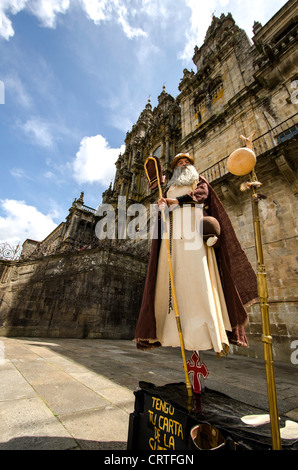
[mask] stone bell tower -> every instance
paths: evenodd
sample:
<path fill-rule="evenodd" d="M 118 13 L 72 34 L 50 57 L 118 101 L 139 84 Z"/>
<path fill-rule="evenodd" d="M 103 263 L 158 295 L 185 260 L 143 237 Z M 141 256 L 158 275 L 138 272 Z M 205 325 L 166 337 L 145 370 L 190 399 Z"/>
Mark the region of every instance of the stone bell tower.
<path fill-rule="evenodd" d="M 154 155 L 159 157 L 162 165 L 163 173 L 167 176 L 169 173 L 170 164 L 174 156 L 179 150 L 179 144 L 181 136 L 181 130 L 180 107 L 178 101 L 165 91 L 165 86 L 158 98 L 158 104 L 153 110 L 150 99 L 141 113 L 137 121 L 132 127 L 131 131 L 127 132 L 125 142 L 126 147 L 124 153 L 120 155 L 116 163 L 116 174 L 113 187 L 110 187 L 103 195 L 103 202 L 107 202 L 116 206 L 118 197 L 123 195 L 129 204 L 138 202 L 146 205 L 147 201 L 150 202 L 151 194 L 149 190 L 144 170 L 144 163 L 149 156 Z"/>

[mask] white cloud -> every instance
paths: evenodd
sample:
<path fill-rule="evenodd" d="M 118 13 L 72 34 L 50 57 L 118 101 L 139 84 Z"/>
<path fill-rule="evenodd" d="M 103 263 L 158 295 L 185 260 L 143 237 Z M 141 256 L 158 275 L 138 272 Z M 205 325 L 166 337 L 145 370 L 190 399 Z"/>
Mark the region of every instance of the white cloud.
<path fill-rule="evenodd" d="M 27 4 L 28 9 L 32 12 L 32 14 L 38 18 L 43 26 L 50 28 L 56 28 L 57 14 L 65 14 L 69 8 L 70 4 L 70 0 L 29 0 Z"/>
<path fill-rule="evenodd" d="M 111 2 L 108 0 L 80 0 L 81 5 L 87 15 L 95 24 L 99 24 L 102 20 L 103 21 L 110 19 L 111 11 Z"/>
<path fill-rule="evenodd" d="M 116 1 L 115 4 L 116 4 L 119 17 L 118 16 L 118 21 L 122 28 L 126 36 L 130 39 L 141 36 L 147 37 L 147 33 L 140 28 L 138 26 L 137 28 L 133 27 L 129 24 L 128 17 L 128 11 L 124 3 Z"/>
<path fill-rule="evenodd" d="M 119 148 L 110 148 L 108 143 L 104 137 L 100 135 L 95 135 L 97 136 L 85 137 L 81 141 L 79 150 L 73 163 L 73 174 L 75 179 L 80 183 L 92 183 L 97 182 L 107 186 L 115 176 L 115 163 L 118 158 L 119 154 L 124 152 L 124 145 Z"/>
<path fill-rule="evenodd" d="M 18 124 L 18 126 L 30 140 L 34 144 L 38 145 L 45 148 L 51 148 L 54 142 L 54 138 L 52 134 L 51 125 L 48 123 L 38 118 L 32 117 L 34 118 L 28 119 L 24 124 Z"/>
<path fill-rule="evenodd" d="M 8 16 L 15 15 L 26 8 L 30 12 L 39 19 L 42 25 L 49 28 L 55 28 L 58 14 L 65 14 L 69 8 L 70 4 L 70 0 L 1 0 L 0 9 L 0 36 L 7 40 L 14 36 L 14 31 L 11 20 Z"/>
<path fill-rule="evenodd" d="M 211 22 L 212 13 L 217 3 L 217 0 L 210 0 L 207 2 L 199 2 L 196 0 L 185 0 L 186 5 L 191 9 L 190 27 L 186 32 L 186 44 L 184 49 L 179 56 L 179 58 L 186 61 L 191 60 L 194 53 L 194 46 L 202 44 L 207 30 Z"/>
<path fill-rule="evenodd" d="M 164 15 L 165 11 L 164 7 L 159 0 L 142 0 L 142 9 L 146 14 L 147 15 L 156 18 Z"/>
<path fill-rule="evenodd" d="M 96 24 L 100 24 L 100 22 L 109 21 L 115 19 L 121 26 L 125 35 L 130 39 L 141 36 L 147 36 L 146 32 L 142 28 L 134 27 L 130 24 L 129 17 L 135 14 L 136 10 L 132 9 L 128 9 L 125 5 L 125 0 L 79 0 L 88 17 Z"/>
<path fill-rule="evenodd" d="M 173 2 L 166 0 L 162 2 L 155 0 L 139 0 L 127 8 L 127 0 L 1 0 L 0 9 L 0 36 L 8 40 L 15 34 L 10 16 L 18 13 L 25 8 L 38 18 L 44 27 L 55 28 L 57 20 L 59 14 L 66 14 L 72 5 L 79 4 L 88 18 L 96 24 L 103 22 L 116 21 L 121 26 L 124 33 L 129 39 L 148 36 L 147 32 L 142 27 L 131 24 L 143 15 L 151 20 L 156 19 L 161 24 L 166 25 L 173 9 Z M 181 9 L 187 7 L 191 9 L 190 25 L 182 25 L 182 31 L 186 31 L 187 42 L 180 58 L 189 60 L 193 52 L 194 44 L 200 45 L 204 39 L 204 35 L 211 21 L 211 17 L 214 12 L 218 16 L 224 11 L 239 12 L 239 20 L 248 25 L 248 35 L 251 36 L 251 29 L 254 19 L 266 21 L 285 4 L 287 0 L 253 0 L 249 3 L 243 0 L 210 0 L 206 2 L 195 0 L 181 0 Z"/>
<path fill-rule="evenodd" d="M 15 75 L 11 75 L 4 77 L 4 79 L 5 87 L 6 91 L 10 92 L 14 99 L 25 108 L 28 108 L 32 106 L 32 99 L 28 92 L 26 90 L 22 82 L 18 76 L 19 75 L 13 74 Z"/>
<path fill-rule="evenodd" d="M 79 3 L 88 18 L 96 24 L 109 21 L 115 21 L 121 26 L 124 33 L 129 39 L 136 38 L 140 36 L 147 36 L 146 32 L 141 27 L 134 27 L 131 23 L 131 17 L 136 15 L 136 9 L 128 9 L 125 5 L 125 0 L 1 0 L 0 11 L 0 35 L 8 41 L 14 34 L 14 32 L 10 15 L 14 15 L 25 9 L 29 11 L 40 20 L 42 26 L 55 29 L 58 15 L 67 13 L 72 4 Z"/>
<path fill-rule="evenodd" d="M 40 241 L 42 240 L 58 226 L 53 220 L 56 214 L 55 212 L 46 215 L 38 211 L 36 207 L 28 205 L 23 201 L 8 199 L 0 200 L 0 207 L 5 214 L 2 218 L 0 215 L 0 243 L 7 242 L 13 245 L 24 242 L 28 238 Z"/>
<path fill-rule="evenodd" d="M 49 171 L 48 171 L 44 173 L 44 177 L 48 179 L 52 179 L 55 178 L 55 174 L 53 172 Z"/>
<path fill-rule="evenodd" d="M 4 39 L 9 40 L 14 34 L 14 32 L 11 21 L 7 15 L 8 12 L 14 15 L 18 13 L 19 11 L 23 10 L 26 4 L 27 0 L 1 0 L 0 9 L 0 34 Z"/>
<path fill-rule="evenodd" d="M 15 131 L 19 133 L 21 137 L 25 136 L 26 141 L 33 145 L 47 149 L 53 150 L 57 144 L 65 139 L 76 143 L 78 139 L 76 128 L 71 127 L 62 120 L 57 115 L 51 120 L 47 120 L 38 116 L 33 115 L 23 122 L 19 120 L 15 123 Z M 53 121 L 55 117 L 56 121 Z"/>
<path fill-rule="evenodd" d="M 24 169 L 20 168 L 15 168 L 15 167 L 10 170 L 10 173 L 14 178 L 19 179 L 23 179 L 21 180 L 27 179 L 31 180 L 31 176 L 30 178 L 26 173 Z"/>

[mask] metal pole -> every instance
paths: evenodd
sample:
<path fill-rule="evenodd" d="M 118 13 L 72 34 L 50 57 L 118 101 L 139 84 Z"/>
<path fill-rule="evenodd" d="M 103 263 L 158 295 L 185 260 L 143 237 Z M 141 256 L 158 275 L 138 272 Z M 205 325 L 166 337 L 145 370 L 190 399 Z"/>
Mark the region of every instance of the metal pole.
<path fill-rule="evenodd" d="M 258 291 L 260 299 L 260 306 L 262 321 L 262 337 L 267 384 L 268 401 L 269 407 L 272 442 L 272 450 L 281 450 L 281 443 L 278 408 L 276 390 L 274 369 L 272 347 L 272 338 L 270 331 L 269 309 L 266 271 L 264 261 L 264 260 L 259 212 L 259 198 L 257 194 L 255 186 L 251 184 L 252 194 L 252 204 L 254 228 L 256 250 L 257 262 L 257 275 Z M 254 170 L 250 175 L 251 183 L 256 182 L 257 180 Z"/>

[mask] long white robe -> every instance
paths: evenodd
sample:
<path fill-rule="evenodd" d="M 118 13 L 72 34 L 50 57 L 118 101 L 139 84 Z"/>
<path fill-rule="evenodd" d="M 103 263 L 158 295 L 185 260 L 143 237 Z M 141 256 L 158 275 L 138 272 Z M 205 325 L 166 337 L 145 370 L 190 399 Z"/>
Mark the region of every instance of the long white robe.
<path fill-rule="evenodd" d="M 199 234 L 195 229 L 195 220 L 200 220 L 197 216 L 199 209 L 188 206 L 188 213 L 183 214 L 184 208 L 178 208 L 172 211 L 173 217 L 171 244 L 171 256 L 176 294 L 185 349 L 202 351 L 211 349 L 220 354 L 227 349 L 229 344 L 226 332 L 232 330 L 229 319 L 213 247 L 208 247 Z M 173 308 L 169 309 L 169 303 L 170 291 L 168 257 L 164 238 L 161 243 L 158 265 L 155 300 L 156 335 L 162 346 L 178 347 L 180 344 L 175 315 Z M 171 186 L 167 194 L 167 198 L 174 198 L 186 194 L 193 189 L 189 186 Z M 168 228 L 165 236 L 169 236 L 169 220 L 167 221 Z M 184 220 L 191 222 L 191 226 L 183 224 Z M 192 233 L 192 239 L 189 238 Z"/>

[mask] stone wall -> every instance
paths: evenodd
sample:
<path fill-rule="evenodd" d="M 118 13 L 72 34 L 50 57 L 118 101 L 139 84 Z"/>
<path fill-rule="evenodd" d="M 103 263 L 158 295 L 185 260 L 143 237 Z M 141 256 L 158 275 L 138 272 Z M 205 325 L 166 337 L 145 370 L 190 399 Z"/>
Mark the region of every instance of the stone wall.
<path fill-rule="evenodd" d="M 147 264 L 147 257 L 134 251 L 107 243 L 96 249 L 44 257 L 37 260 L 13 262 L 8 263 L 0 281 L 0 335 L 11 336 L 70 337 L 83 338 L 132 338 L 138 316 Z"/>
<path fill-rule="evenodd" d="M 259 207 L 265 266 L 267 275 L 269 311 L 274 356 L 276 360 L 290 362 L 290 358 L 293 351 L 291 347 L 292 342 L 298 338 L 297 315 L 297 225 L 298 201 L 291 184 L 285 180 L 271 154 L 257 162 L 256 173 L 262 184 L 260 193 L 267 197 L 259 202 Z M 256 272 L 257 268 L 251 200 L 250 191 L 241 192 L 239 189 L 241 182 L 246 181 L 246 177 L 236 177 L 231 175 L 217 183 L 214 188 L 220 197 L 230 217 L 240 242 Z M 259 303 L 249 309 L 249 324 L 245 326 L 250 348 L 234 348 L 237 353 L 254 357 L 263 357 L 263 345 L 261 340 L 262 330 L 262 322 Z M 226 194 L 227 187 L 232 193 Z"/>

